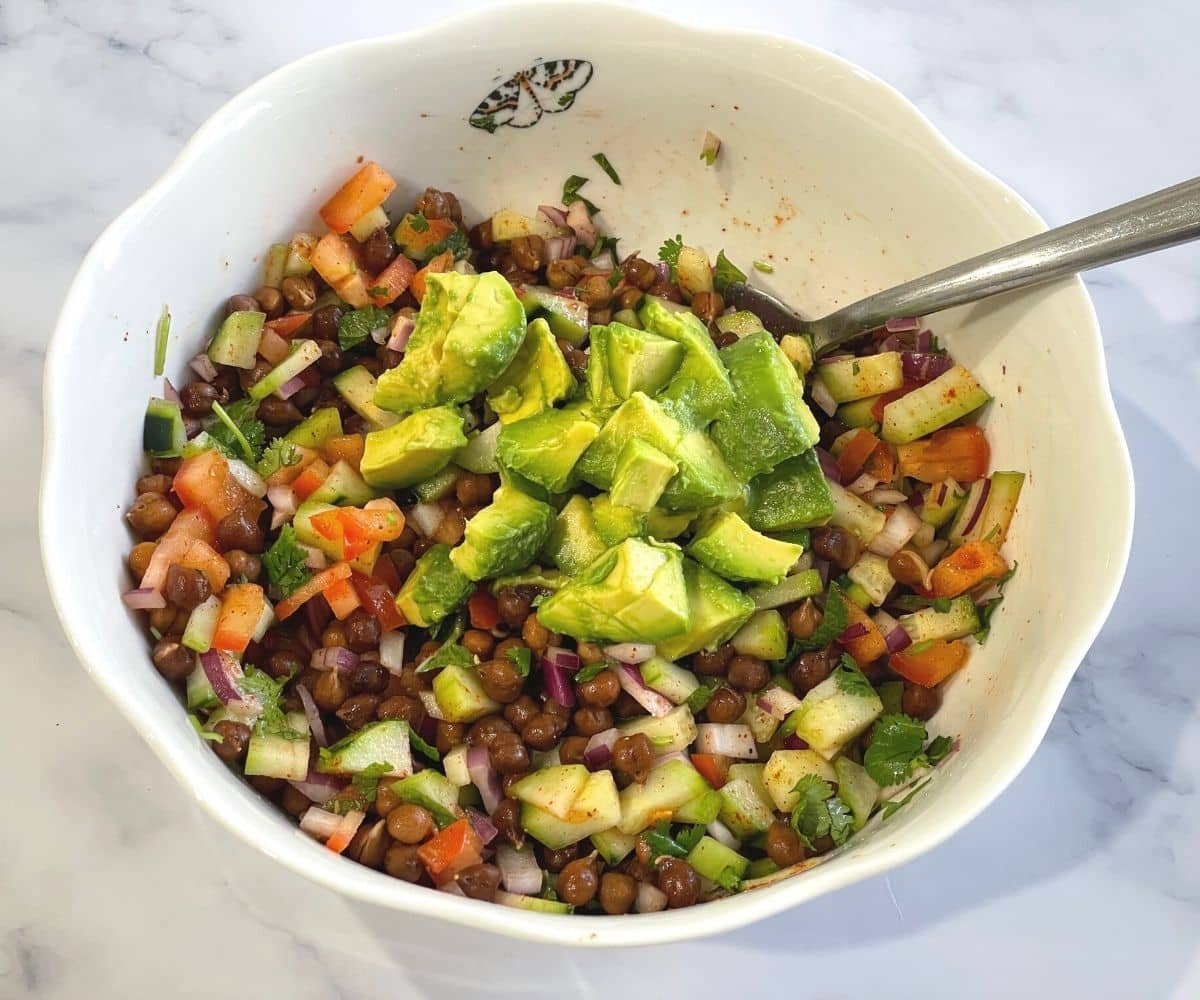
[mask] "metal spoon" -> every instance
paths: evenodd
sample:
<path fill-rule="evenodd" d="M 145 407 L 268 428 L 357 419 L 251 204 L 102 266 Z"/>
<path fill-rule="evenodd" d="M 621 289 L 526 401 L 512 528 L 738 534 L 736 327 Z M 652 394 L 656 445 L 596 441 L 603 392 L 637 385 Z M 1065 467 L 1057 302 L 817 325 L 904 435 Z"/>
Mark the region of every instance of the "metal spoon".
<path fill-rule="evenodd" d="M 727 304 L 754 312 L 771 333 L 811 333 L 816 354 L 827 354 L 850 339 L 893 318 L 926 315 L 1014 289 L 1026 287 L 1200 238 L 1200 177 L 1188 181 L 970 259 L 872 295 L 816 320 L 806 320 L 772 295 L 739 282 L 729 285 L 723 297 Z"/>

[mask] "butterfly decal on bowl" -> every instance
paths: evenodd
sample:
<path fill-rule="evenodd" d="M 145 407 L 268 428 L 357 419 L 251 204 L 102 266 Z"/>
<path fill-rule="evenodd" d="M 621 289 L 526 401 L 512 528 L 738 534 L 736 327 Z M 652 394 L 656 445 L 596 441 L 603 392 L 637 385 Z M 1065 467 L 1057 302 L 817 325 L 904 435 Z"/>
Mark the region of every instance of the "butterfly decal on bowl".
<path fill-rule="evenodd" d="M 494 133 L 499 126 L 507 125 L 516 128 L 527 128 L 537 124 L 545 113 L 558 113 L 571 107 L 577 95 L 591 79 L 594 68 L 589 61 L 578 59 L 540 59 L 503 82 L 484 98 L 469 116 L 469 125 Z"/>

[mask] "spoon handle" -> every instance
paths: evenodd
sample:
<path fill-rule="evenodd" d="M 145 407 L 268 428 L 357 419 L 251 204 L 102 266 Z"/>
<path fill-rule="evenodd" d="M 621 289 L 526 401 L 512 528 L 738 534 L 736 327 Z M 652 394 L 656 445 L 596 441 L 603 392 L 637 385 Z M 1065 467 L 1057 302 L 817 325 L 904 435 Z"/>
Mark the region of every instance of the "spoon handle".
<path fill-rule="evenodd" d="M 1200 238 L 1200 178 L 1196 178 L 970 259 L 862 299 L 807 325 L 813 334 L 815 351 L 823 353 L 861 332 L 882 325 L 888 318 L 925 315 L 1007 291 L 1032 285 Z"/>

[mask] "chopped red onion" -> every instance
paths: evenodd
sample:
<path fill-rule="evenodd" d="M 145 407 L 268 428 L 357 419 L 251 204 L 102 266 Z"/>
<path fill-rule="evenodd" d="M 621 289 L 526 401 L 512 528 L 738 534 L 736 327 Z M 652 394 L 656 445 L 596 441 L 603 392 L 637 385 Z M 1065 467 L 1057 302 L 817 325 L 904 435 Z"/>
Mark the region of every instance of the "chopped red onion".
<path fill-rule="evenodd" d="M 891 335 L 882 341 L 878 346 L 878 353 L 901 352 L 905 346 L 904 342 L 899 336 Z"/>
<path fill-rule="evenodd" d="M 823 559 L 817 557 L 814 561 L 813 568 L 817 570 L 823 587 L 828 583 L 830 571 L 830 561 Z"/>
<path fill-rule="evenodd" d="M 244 698 L 234 682 L 243 675 L 241 667 L 237 660 L 229 653 L 212 649 L 200 655 L 200 662 L 205 675 L 217 696 L 224 705 L 242 703 Z"/>
<path fill-rule="evenodd" d="M 313 698 L 307 687 L 299 683 L 294 689 L 300 699 L 309 724 L 310 730 L 318 746 L 323 747 L 329 747 L 328 736 L 322 718 Z"/>
<path fill-rule="evenodd" d="M 465 808 L 464 812 L 475 832 L 485 846 L 490 844 L 500 832 L 486 815 L 473 808 Z"/>
<path fill-rule="evenodd" d="M 978 498 L 974 510 L 970 512 L 964 526 L 963 533 L 964 536 L 969 536 L 980 517 L 986 505 L 990 491 L 991 483 L 991 479 L 984 479 L 982 487 L 978 494 Z"/>
<path fill-rule="evenodd" d="M 397 314 L 392 323 L 391 333 L 386 342 L 389 349 L 399 353 L 403 353 L 415 327 L 415 320 L 412 316 L 405 314 Z"/>
<path fill-rule="evenodd" d="M 670 271 L 669 266 L 665 261 L 661 261 L 654 262 L 658 283 L 664 284 L 668 282 L 670 277 Z"/>
<path fill-rule="evenodd" d="M 697 726 L 697 735 L 694 745 L 696 752 L 716 754 L 743 759 L 756 760 L 758 755 L 753 733 L 749 726 L 737 723 L 718 724 L 714 723 L 704 723 Z"/>
<path fill-rule="evenodd" d="M 590 250 L 595 246 L 598 236 L 596 228 L 592 221 L 587 208 L 582 199 L 572 203 L 567 210 L 566 223 L 575 233 L 579 244 Z"/>
<path fill-rule="evenodd" d="M 617 664 L 616 671 L 621 687 L 627 692 L 652 716 L 660 718 L 668 714 L 675 706 L 669 699 L 645 685 L 637 668 L 626 664 Z"/>
<path fill-rule="evenodd" d="M 947 496 L 948 488 L 947 482 L 943 481 L 940 485 L 936 503 L 940 506 L 944 504 Z"/>
<path fill-rule="evenodd" d="M 469 748 L 466 759 L 467 766 L 472 782 L 478 790 L 485 809 L 490 813 L 495 810 L 504 797 L 500 776 L 492 767 L 489 759 L 487 746 L 481 744 Z"/>
<path fill-rule="evenodd" d="M 544 688 L 547 696 L 565 707 L 572 707 L 575 703 L 575 697 L 572 684 L 572 675 L 570 671 L 545 658 L 541 660 Z"/>
<path fill-rule="evenodd" d="M 301 830 L 318 839 L 326 840 L 334 834 L 342 824 L 343 817 L 336 813 L 325 810 L 317 806 L 310 806 L 300 818 L 299 826 Z"/>
<path fill-rule="evenodd" d="M 592 269 L 599 273 L 610 274 L 616 268 L 616 263 L 611 250 L 605 250 L 591 258 L 588 269 Z"/>
<path fill-rule="evenodd" d="M 422 502 L 416 504 L 411 508 L 409 516 L 415 527 L 424 537 L 431 537 L 444 519 L 445 514 L 441 506 L 437 503 Z"/>
<path fill-rule="evenodd" d="M 896 619 L 884 610 L 881 609 L 871 616 L 872 620 L 881 633 L 885 634 L 898 625 Z"/>
<path fill-rule="evenodd" d="M 888 333 L 897 333 L 915 331 L 919 331 L 921 323 L 920 317 L 900 317 L 889 319 L 885 322 L 885 328 Z"/>
<path fill-rule="evenodd" d="M 856 479 L 846 486 L 847 491 L 857 496 L 861 496 L 873 490 L 879 483 L 878 479 L 866 473 L 862 473 Z"/>
<path fill-rule="evenodd" d="M 297 375 L 288 380 L 276 391 L 275 395 L 282 400 L 288 400 L 306 386 L 306 381 L 302 375 Z"/>
<path fill-rule="evenodd" d="M 584 763 L 593 771 L 607 766 L 611 760 L 613 746 L 621 734 L 619 730 L 614 727 L 592 735 L 587 742 L 584 752 Z"/>
<path fill-rule="evenodd" d="M 824 448 L 819 447 L 815 449 L 819 464 L 825 477 L 834 483 L 840 485 L 842 481 L 836 458 Z"/>
<path fill-rule="evenodd" d="M 393 675 L 401 675 L 405 652 L 406 634 L 398 629 L 383 633 L 380 639 L 379 649 L 380 663 Z"/>
<path fill-rule="evenodd" d="M 864 622 L 856 622 L 849 625 L 838 637 L 837 641 L 843 644 L 859 639 L 869 634 L 869 628 Z"/>
<path fill-rule="evenodd" d="M 169 378 L 164 378 L 163 389 L 163 396 L 164 400 L 181 405 L 181 399 L 177 390 Z"/>
<path fill-rule="evenodd" d="M 140 587 L 127 591 L 122 596 L 122 600 L 130 610 L 154 610 L 166 608 L 166 599 L 158 590 L 148 587 Z"/>
<path fill-rule="evenodd" d="M 572 235 L 568 236 L 551 237 L 545 240 L 545 262 L 552 262 L 570 257 L 575 250 L 576 238 Z"/>
<path fill-rule="evenodd" d="M 664 892 L 648 882 L 639 882 L 634 907 L 636 912 L 641 913 L 657 912 L 666 909 L 668 902 L 668 898 Z"/>
<path fill-rule="evenodd" d="M 793 750 L 801 750 L 809 748 L 809 744 L 803 739 L 794 733 L 785 736 L 781 744 L 783 748 Z"/>
<path fill-rule="evenodd" d="M 874 506 L 906 503 L 908 496 L 898 490 L 888 487 L 876 487 L 861 496 L 868 503 Z"/>
<path fill-rule="evenodd" d="M 501 874 L 502 882 L 506 891 L 526 895 L 536 895 L 541 892 L 544 876 L 533 849 L 528 847 L 519 851 L 507 843 L 502 843 L 496 849 L 496 862 Z"/>
<path fill-rule="evenodd" d="M 886 519 L 884 528 L 872 541 L 868 547 L 872 553 L 889 558 L 906 545 L 920 528 L 922 523 L 918 515 L 906 504 L 900 504 L 892 508 L 890 515 Z"/>
<path fill-rule="evenodd" d="M 656 654 L 656 648 L 653 644 L 626 642 L 612 645 L 602 648 L 605 655 L 622 663 L 637 665 L 650 659 Z"/>
<path fill-rule="evenodd" d="M 204 429 L 202 423 L 199 419 L 185 416 L 184 421 L 185 434 L 188 440 L 192 440 Z"/>
<path fill-rule="evenodd" d="M 949 355 L 941 354 L 910 352 L 901 352 L 902 369 L 904 378 L 923 384 L 931 381 L 954 367 L 954 361 Z"/>
<path fill-rule="evenodd" d="M 908 633 L 901 625 L 898 624 L 890 630 L 884 633 L 885 640 L 889 653 L 898 653 L 912 644 L 912 640 Z"/>
<path fill-rule="evenodd" d="M 924 505 L 924 496 L 920 490 L 915 490 L 907 499 L 907 505 L 911 507 L 914 511 L 920 511 Z"/>
<path fill-rule="evenodd" d="M 291 353 L 292 347 L 290 342 L 268 327 L 262 333 L 258 347 L 258 353 L 267 361 L 273 365 L 278 365 Z"/>
<path fill-rule="evenodd" d="M 273 509 L 271 524 L 271 529 L 275 530 L 291 520 L 297 510 L 297 498 L 290 486 L 282 485 L 268 486 L 267 498 Z"/>
<path fill-rule="evenodd" d="M 740 840 L 730 831 L 728 827 L 719 820 L 715 820 L 706 826 L 706 832 L 714 839 L 726 846 L 734 850 L 740 849 Z"/>
<path fill-rule="evenodd" d="M 339 836 L 344 845 L 341 850 L 345 849 L 356 834 L 365 818 L 365 812 L 358 810 L 351 810 L 342 816 L 337 828 L 328 840 L 335 836 Z"/>
<path fill-rule="evenodd" d="M 316 772 L 310 763 L 308 774 L 303 781 L 292 781 L 288 783 L 303 794 L 311 801 L 321 806 L 325 805 L 337 792 L 346 787 L 349 782 L 343 777 Z"/>
<path fill-rule="evenodd" d="M 782 721 L 801 704 L 801 699 L 794 694 L 781 687 L 771 687 L 764 691 L 756 700 L 757 706 L 777 720 Z"/>
<path fill-rule="evenodd" d="M 543 204 L 538 207 L 536 215 L 553 226 L 562 227 L 567 226 L 567 213 L 565 209 L 551 205 Z"/>
<path fill-rule="evenodd" d="M 811 398 L 826 415 L 832 417 L 836 412 L 838 405 L 823 380 L 819 377 L 814 377 L 811 383 Z"/>
<path fill-rule="evenodd" d="M 343 673 L 349 673 L 357 667 L 359 659 L 358 655 L 348 648 L 341 646 L 324 647 L 313 652 L 309 665 L 314 669 L 322 671 L 335 671 Z"/>
<path fill-rule="evenodd" d="M 915 342 L 916 352 L 925 353 L 932 351 L 933 339 L 933 334 L 931 330 L 926 329 L 918 332 Z"/>
<path fill-rule="evenodd" d="M 205 352 L 201 352 L 192 358 L 189 362 L 189 366 L 195 374 L 205 382 L 211 382 L 218 376 L 218 371 L 214 363 Z"/>

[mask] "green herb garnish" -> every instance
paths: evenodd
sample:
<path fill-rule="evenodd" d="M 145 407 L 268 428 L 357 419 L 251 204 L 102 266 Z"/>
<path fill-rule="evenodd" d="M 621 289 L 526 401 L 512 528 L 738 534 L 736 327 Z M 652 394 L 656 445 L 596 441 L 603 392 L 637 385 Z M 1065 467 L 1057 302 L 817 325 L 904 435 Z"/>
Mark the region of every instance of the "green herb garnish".
<path fill-rule="evenodd" d="M 264 450 L 257 464 L 257 470 L 260 476 L 267 478 L 282 468 L 297 464 L 300 460 L 300 454 L 296 445 L 283 438 L 275 438 Z"/>
<path fill-rule="evenodd" d="M 208 428 L 208 434 L 221 451 L 230 457 L 241 458 L 251 464 L 255 464 L 264 445 L 266 433 L 264 424 L 255 418 L 258 404 L 248 398 L 231 404 L 227 409 L 214 400 L 211 407 L 219 420 Z"/>
<path fill-rule="evenodd" d="M 681 234 L 677 234 L 674 239 L 667 239 L 660 248 L 658 255 L 660 260 L 668 264 L 669 268 L 669 276 L 671 281 L 676 281 L 676 267 L 683 245 Z"/>
<path fill-rule="evenodd" d="M 408 729 L 410 745 L 420 754 L 430 760 L 436 763 L 441 761 L 441 754 L 436 748 L 424 740 L 410 724 L 406 723 Z"/>
<path fill-rule="evenodd" d="M 752 260 L 752 266 L 757 270 L 763 273 L 769 274 L 774 273 L 774 265 L 764 260 Z"/>
<path fill-rule="evenodd" d="M 388 774 L 392 769 L 392 765 L 386 762 L 375 762 L 352 776 L 352 784 L 367 802 L 374 801 L 380 778 Z"/>
<path fill-rule="evenodd" d="M 438 650 L 419 665 L 415 672 L 419 674 L 453 665 L 466 668 L 473 668 L 475 661 L 472 653 L 456 641 L 444 642 Z"/>
<path fill-rule="evenodd" d="M 810 850 L 818 839 L 828 835 L 839 845 L 845 842 L 849 834 L 852 822 L 852 814 L 844 802 L 834 792 L 832 784 L 812 773 L 800 778 L 793 790 L 801 796 L 791 811 L 789 822 L 792 828 Z"/>
<path fill-rule="evenodd" d="M 291 678 L 290 674 L 277 679 L 253 666 L 247 666 L 243 676 L 235 680 L 235 685 L 242 694 L 254 697 L 261 706 L 261 712 L 254 726 L 255 733 L 264 736 L 270 736 L 294 741 L 309 740 L 308 732 L 300 732 L 293 728 L 280 704 L 282 689 Z"/>
<path fill-rule="evenodd" d="M 310 579 L 312 574 L 306 564 L 308 554 L 297 542 L 293 527 L 286 523 L 282 528 L 278 537 L 262 557 L 262 564 L 270 582 L 277 587 L 285 597 L 289 596 Z"/>
<path fill-rule="evenodd" d="M 450 251 L 456 261 L 466 259 L 470 252 L 470 245 L 466 235 L 462 230 L 456 229 L 425 252 L 426 259 L 430 259 L 446 251 Z"/>
<path fill-rule="evenodd" d="M 798 651 L 810 651 L 825 648 L 844 632 L 848 623 L 848 616 L 845 597 L 836 583 L 830 583 L 821 624 L 807 640 L 798 640 Z"/>
<path fill-rule="evenodd" d="M 990 622 L 993 615 L 1002 602 L 1004 585 L 1012 579 L 1018 567 L 1018 563 L 1014 562 L 1012 567 L 1001 577 L 996 582 L 996 586 L 999 591 L 998 596 L 987 601 L 977 609 L 981 628 L 973 634 L 976 641 L 982 644 L 986 641 L 990 633 Z"/>
<path fill-rule="evenodd" d="M 909 802 L 931 779 L 926 778 L 911 789 L 903 799 L 890 801 L 883 803 L 880 811 L 881 819 L 885 820 L 898 810 Z"/>
<path fill-rule="evenodd" d="M 690 711 L 697 713 L 705 708 L 715 691 L 721 686 L 719 680 L 713 679 L 702 683 L 688 698 L 686 703 Z"/>
<path fill-rule="evenodd" d="M 510 647 L 506 652 L 507 657 L 514 663 L 518 675 L 522 678 L 527 678 L 530 673 L 532 665 L 532 650 L 527 647 Z"/>
<path fill-rule="evenodd" d="M 730 262 L 722 249 L 718 254 L 713 274 L 714 288 L 719 293 L 724 293 L 730 284 L 739 282 L 745 283 L 747 275 Z"/>
<path fill-rule="evenodd" d="M 588 178 L 577 175 L 572 175 L 564 182 L 562 202 L 566 207 L 578 201 L 584 204 L 590 215 L 596 214 L 599 210 L 597 206 L 579 193 L 579 189 L 588 182 Z"/>
<path fill-rule="evenodd" d="M 603 659 L 594 663 L 582 667 L 574 676 L 575 683 L 583 683 L 596 677 L 610 666 L 610 661 Z M 510 650 L 510 653 L 515 651 Z"/>
<path fill-rule="evenodd" d="M 208 730 L 204 726 L 200 719 L 194 714 L 188 714 L 187 719 L 201 740 L 219 743 L 223 742 L 223 738 L 220 733 Z"/>
<path fill-rule="evenodd" d="M 870 682 L 862 672 L 857 663 L 849 654 L 843 653 L 839 665 L 835 668 L 834 673 L 839 690 L 858 696 L 865 697 L 876 693 Z"/>
<path fill-rule="evenodd" d="M 604 153 L 597 153 L 591 157 L 617 186 L 621 185 L 621 181 L 619 176 Z"/>
<path fill-rule="evenodd" d="M 421 213 L 415 213 L 408 216 L 407 221 L 408 227 L 413 231 L 417 233 L 423 233 L 429 230 L 429 223 L 426 217 Z"/>
<path fill-rule="evenodd" d="M 914 765 L 921 753 L 927 738 L 925 726 L 919 721 L 909 716 L 897 713 L 881 716 L 875 724 L 872 733 L 871 743 L 864 755 L 863 763 L 870 776 L 880 785 L 884 787 L 901 783 L 912 772 Z"/>
<path fill-rule="evenodd" d="M 715 880 L 718 886 L 730 892 L 737 892 L 740 888 L 742 880 L 735 870 L 732 866 L 728 866 L 720 872 Z"/>
<path fill-rule="evenodd" d="M 486 115 L 473 117 L 468 120 L 471 126 L 485 130 L 490 134 L 494 134 L 498 126 L 494 119 L 494 115 Z"/>
<path fill-rule="evenodd" d="M 390 311 L 373 305 L 343 313 L 338 325 L 338 337 L 339 345 L 342 350 L 350 350 L 369 339 L 374 330 L 386 328 L 391 317 Z"/>

